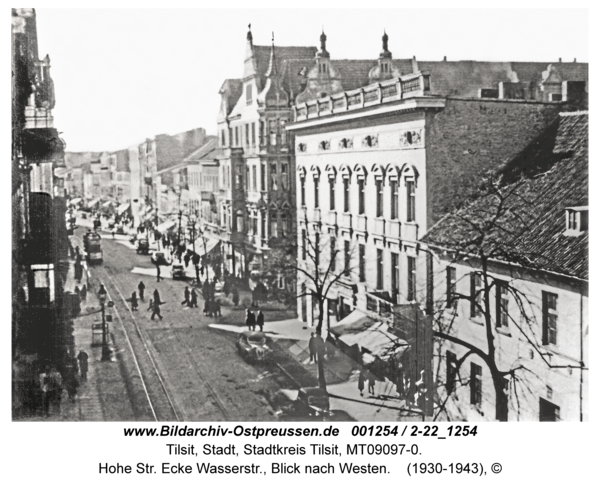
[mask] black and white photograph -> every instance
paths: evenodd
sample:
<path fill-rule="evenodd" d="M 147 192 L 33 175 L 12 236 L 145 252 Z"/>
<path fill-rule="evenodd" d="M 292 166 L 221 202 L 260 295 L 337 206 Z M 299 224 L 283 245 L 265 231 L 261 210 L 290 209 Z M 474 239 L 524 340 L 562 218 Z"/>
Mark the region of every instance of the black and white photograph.
<path fill-rule="evenodd" d="M 11 8 L 12 135 L 11 144 L 11 418 L 14 423 L 49 422 L 292 422 L 425 423 L 446 430 L 445 422 L 589 422 L 589 355 L 588 12 L 584 9 L 513 10 L 201 9 L 159 8 Z"/>

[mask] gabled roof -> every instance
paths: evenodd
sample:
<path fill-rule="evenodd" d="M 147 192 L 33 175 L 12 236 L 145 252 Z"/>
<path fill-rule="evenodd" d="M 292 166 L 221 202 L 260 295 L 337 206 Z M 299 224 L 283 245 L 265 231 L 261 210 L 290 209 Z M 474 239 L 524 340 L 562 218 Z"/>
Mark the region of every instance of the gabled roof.
<path fill-rule="evenodd" d="M 478 248 L 483 248 L 488 255 L 495 251 L 497 260 L 504 261 L 587 280 L 589 276 L 588 265 L 588 230 L 576 236 L 566 236 L 565 209 L 573 207 L 588 206 L 588 113 L 584 112 L 562 113 L 540 139 L 536 140 L 516 158 L 499 171 L 509 183 L 502 187 L 504 209 L 491 228 L 481 234 L 474 228 L 480 228 L 495 216 L 499 199 L 495 194 L 487 195 L 466 203 L 464 207 L 442 218 L 421 240 L 433 246 L 474 254 Z"/>

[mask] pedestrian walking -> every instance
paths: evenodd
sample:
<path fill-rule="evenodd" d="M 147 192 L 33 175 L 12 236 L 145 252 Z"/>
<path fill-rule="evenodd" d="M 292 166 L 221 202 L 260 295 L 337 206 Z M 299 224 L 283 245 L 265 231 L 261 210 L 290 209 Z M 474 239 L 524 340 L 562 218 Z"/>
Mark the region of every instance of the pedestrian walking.
<path fill-rule="evenodd" d="M 159 301 L 154 301 L 153 304 L 151 319 L 152 320 L 154 320 L 154 317 L 155 315 L 159 317 L 161 321 L 163 319 L 162 315 L 160 313 L 160 306 Z"/>
<path fill-rule="evenodd" d="M 232 301 L 235 307 L 236 306 L 239 304 L 240 295 L 239 297 L 239 292 L 237 288 L 238 287 L 234 287 L 232 291 Z"/>
<path fill-rule="evenodd" d="M 85 301 L 87 298 L 87 288 L 86 284 L 83 284 L 80 292 L 80 296 L 82 301 Z"/>
<path fill-rule="evenodd" d="M 197 265 L 195 265 L 195 269 L 196 281 L 198 283 L 200 283 L 200 275 L 199 266 Z"/>
<path fill-rule="evenodd" d="M 317 344 L 316 333 L 312 331 L 309 341 L 308 346 L 309 348 L 310 362 L 316 362 L 317 356 Z"/>
<path fill-rule="evenodd" d="M 98 291 L 99 298 L 102 299 L 104 298 L 105 299 L 107 294 L 107 290 L 105 288 L 103 284 L 102 285 L 101 283 L 100 288 Z"/>
<path fill-rule="evenodd" d="M 136 291 L 134 291 L 131 296 L 131 303 L 132 311 L 137 311 L 138 309 L 138 304 Z"/>
<path fill-rule="evenodd" d="M 60 409 L 62 397 L 63 386 L 63 382 L 61 374 L 57 371 L 55 367 L 51 367 L 50 372 L 48 375 L 48 385 L 47 392 L 49 395 L 49 400 L 54 406 L 56 410 L 60 413 Z"/>
<path fill-rule="evenodd" d="M 187 251 L 184 257 L 184 261 L 186 269 L 189 265 L 190 261 L 190 255 Z"/>
<path fill-rule="evenodd" d="M 160 266 L 157 262 L 156 266 L 157 272 L 157 282 L 160 282 L 161 278 L 161 273 Z"/>
<path fill-rule="evenodd" d="M 79 363 L 79 368 L 81 376 L 84 380 L 87 380 L 88 364 L 89 357 L 87 353 L 85 351 L 81 350 L 80 350 L 77 356 L 77 360 Z"/>
<path fill-rule="evenodd" d="M 153 296 L 154 302 L 159 304 L 159 305 L 163 303 L 161 300 L 160 295 L 157 289 L 154 290 Z"/>
<path fill-rule="evenodd" d="M 140 282 L 138 285 L 139 296 L 141 301 L 144 301 L 144 294 L 145 286 L 142 280 Z"/>
<path fill-rule="evenodd" d="M 191 290 L 190 299 L 191 297 L 190 303 L 190 307 L 195 308 L 193 307 L 197 308 L 198 306 L 197 299 L 198 295 L 195 289 L 193 289 Z"/>
<path fill-rule="evenodd" d="M 219 300 L 215 300 L 217 301 L 214 301 L 214 311 L 215 317 L 218 316 L 222 316 L 221 311 L 221 304 Z"/>
<path fill-rule="evenodd" d="M 77 390 L 79 385 L 79 381 L 76 374 L 74 370 L 70 370 L 66 375 L 64 381 L 64 385 L 67 391 L 68 397 L 71 402 L 74 402 L 77 394 Z"/>
<path fill-rule="evenodd" d="M 363 395 L 363 393 L 365 381 L 365 373 L 363 369 L 361 369 L 358 378 L 358 387 L 361 398 Z"/>
<path fill-rule="evenodd" d="M 376 379 L 375 375 L 371 372 L 369 372 L 368 375 L 368 390 L 371 395 L 375 395 L 375 383 Z"/>
<path fill-rule="evenodd" d="M 256 318 L 256 322 L 261 332 L 263 331 L 264 323 L 264 315 L 262 311 L 263 310 L 259 310 Z"/>
<path fill-rule="evenodd" d="M 256 322 L 255 316 L 253 312 L 249 309 L 247 309 L 246 326 L 247 324 L 249 331 L 253 331 L 255 330 Z"/>
<path fill-rule="evenodd" d="M 185 305 L 189 307 L 190 307 L 190 292 L 187 286 L 186 285 L 184 292 L 184 299 L 181 303 L 181 305 Z"/>
<path fill-rule="evenodd" d="M 206 299 L 205 300 L 203 312 L 206 317 L 208 314 L 210 301 Z"/>

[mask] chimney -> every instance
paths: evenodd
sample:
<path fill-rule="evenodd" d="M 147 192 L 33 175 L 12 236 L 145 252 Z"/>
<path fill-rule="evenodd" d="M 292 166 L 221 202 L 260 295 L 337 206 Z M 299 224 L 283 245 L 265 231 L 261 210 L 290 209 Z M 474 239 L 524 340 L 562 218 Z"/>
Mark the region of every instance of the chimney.
<path fill-rule="evenodd" d="M 444 56 L 443 61 L 446 62 L 447 62 L 447 58 L 448 57 Z"/>
<path fill-rule="evenodd" d="M 561 63 L 562 63 L 562 58 L 559 58 L 558 62 Z"/>

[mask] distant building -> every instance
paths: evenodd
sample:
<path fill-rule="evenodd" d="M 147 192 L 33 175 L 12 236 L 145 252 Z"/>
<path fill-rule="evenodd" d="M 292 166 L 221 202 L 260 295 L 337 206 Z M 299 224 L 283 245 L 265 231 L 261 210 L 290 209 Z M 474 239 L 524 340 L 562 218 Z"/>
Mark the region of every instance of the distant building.
<path fill-rule="evenodd" d="M 491 196 L 484 196 L 441 219 L 421 240 L 426 246 L 421 250 L 432 256 L 429 268 L 429 300 L 433 303 L 434 330 L 446 333 L 450 338 L 437 337 L 433 369 L 438 371 L 436 378 L 437 405 L 441 419 L 456 421 L 495 420 L 497 396 L 488 361 L 467 346 L 489 353 L 488 331 L 492 333 L 494 350 L 493 361 L 502 374 L 502 390 L 508 402 L 508 420 L 578 421 L 589 420 L 588 389 L 589 350 L 588 257 L 589 247 L 588 216 L 588 112 L 561 113 L 540 137 L 503 168 L 506 184 Z"/>

